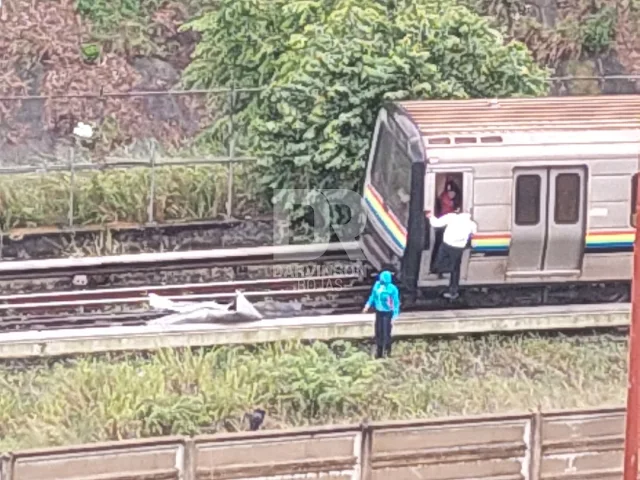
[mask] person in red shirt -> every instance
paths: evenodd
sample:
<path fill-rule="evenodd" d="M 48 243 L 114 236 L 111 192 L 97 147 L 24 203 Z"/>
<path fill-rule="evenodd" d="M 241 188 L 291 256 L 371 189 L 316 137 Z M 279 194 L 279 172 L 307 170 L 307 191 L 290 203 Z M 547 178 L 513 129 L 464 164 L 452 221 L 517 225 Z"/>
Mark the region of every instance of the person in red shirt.
<path fill-rule="evenodd" d="M 453 213 L 459 210 L 461 206 L 461 197 L 458 185 L 451 179 L 447 178 L 443 191 L 439 196 L 436 202 L 435 209 L 435 216 L 438 218 L 450 213 Z M 434 274 L 434 266 L 437 252 L 443 240 L 444 228 L 437 228 L 435 231 L 434 247 L 433 247 L 430 267 L 430 271 Z M 442 278 L 442 274 L 440 272 L 438 277 Z"/>
<path fill-rule="evenodd" d="M 461 207 L 460 202 L 460 192 L 458 187 L 454 181 L 450 179 L 447 179 L 443 191 L 440 195 L 436 207 L 436 215 L 440 217 L 454 212 Z"/>

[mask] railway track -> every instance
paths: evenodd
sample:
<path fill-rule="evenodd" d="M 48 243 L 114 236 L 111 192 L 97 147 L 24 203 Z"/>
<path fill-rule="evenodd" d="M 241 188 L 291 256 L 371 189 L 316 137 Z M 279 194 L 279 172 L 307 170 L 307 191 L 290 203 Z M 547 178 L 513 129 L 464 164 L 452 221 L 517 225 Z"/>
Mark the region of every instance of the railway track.
<path fill-rule="evenodd" d="M 224 304 L 233 300 L 235 291 L 240 290 L 267 319 L 359 313 L 371 287 L 356 273 L 342 275 L 265 279 L 247 281 L 217 282 L 171 285 L 152 285 L 133 287 L 91 290 L 81 290 L 0 296 L 0 332 L 34 330 L 47 330 L 115 326 L 132 326 L 145 325 L 147 321 L 171 313 L 167 311 L 151 310 L 148 301 L 149 294 L 156 294 L 172 300 L 194 302 L 214 301 Z M 486 310 L 492 307 L 469 308 L 432 298 L 426 303 L 420 300 L 415 304 L 404 308 L 404 312 L 415 312 L 424 316 L 445 314 L 449 312 L 469 312 Z M 606 302 L 588 304 L 571 302 L 569 297 L 569 303 L 563 303 L 568 312 L 583 308 L 597 308 Z M 515 312 L 524 305 L 510 305 Z M 545 308 L 529 304 L 528 308 Z"/>
<path fill-rule="evenodd" d="M 13 293 L 59 292 L 82 289 L 98 289 L 169 284 L 185 284 L 251 280 L 270 278 L 295 278 L 338 274 L 357 271 L 366 276 L 370 270 L 357 245 L 358 244 L 320 244 L 176 252 L 26 261 L 0 261 L 0 293 L 6 295 Z"/>
<path fill-rule="evenodd" d="M 140 325 L 169 312 L 149 311 L 148 294 L 153 293 L 175 300 L 229 302 L 236 290 L 241 290 L 266 318 L 353 313 L 360 309 L 370 286 L 366 280 L 373 272 L 367 269 L 358 244 L 320 244 L 144 254 L 46 260 L 0 262 L 0 321 L 0 331 L 38 330 L 100 326 Z M 615 285 L 593 290 L 588 284 L 568 291 L 541 290 L 529 287 L 505 287 L 464 289 L 461 300 L 453 303 L 440 297 L 437 291 L 421 293 L 413 310 L 444 311 L 454 309 L 469 309 L 550 305 L 602 304 L 627 300 L 628 295 Z M 95 288 L 105 284 L 114 288 Z"/>
<path fill-rule="evenodd" d="M 167 285 L 91 290 L 52 292 L 0 296 L 0 331 L 37 329 L 76 328 L 99 326 L 143 325 L 148 320 L 162 316 L 167 312 L 148 309 L 148 295 L 152 293 L 180 301 L 214 301 L 228 304 L 234 297 L 234 292 L 239 289 L 267 318 L 328 313 L 349 313 L 361 308 L 369 287 L 357 284 L 362 280 L 355 274 L 342 275 L 229 282 L 219 282 L 179 285 Z"/>

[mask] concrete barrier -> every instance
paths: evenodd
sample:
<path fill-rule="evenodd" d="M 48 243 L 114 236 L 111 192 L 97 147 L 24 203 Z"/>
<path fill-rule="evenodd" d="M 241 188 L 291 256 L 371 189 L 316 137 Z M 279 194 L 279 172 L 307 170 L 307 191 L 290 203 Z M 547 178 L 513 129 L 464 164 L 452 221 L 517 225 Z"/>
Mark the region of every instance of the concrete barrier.
<path fill-rule="evenodd" d="M 373 314 L 353 314 L 324 316 L 267 319 L 234 325 L 215 324 L 209 325 L 164 325 L 92 328 L 69 330 L 12 332 L 0 334 L 0 359 L 60 356 L 114 351 L 151 350 L 166 348 L 197 347 L 237 344 L 251 344 L 287 340 L 367 339 L 373 336 Z M 407 337 L 551 330 L 572 330 L 619 327 L 628 327 L 630 308 L 628 304 L 591 305 L 512 308 L 405 313 L 394 323 L 394 335 Z"/>
<path fill-rule="evenodd" d="M 340 480 L 375 480 L 427 478 L 431 480 L 565 480 L 591 478 L 601 480 L 620 479 L 622 472 L 624 422 L 624 408 L 609 408 L 600 410 L 522 414 L 400 422 L 391 422 L 280 431 L 269 431 L 190 437 L 168 437 L 9 453 L 2 456 L 0 480 L 274 480 L 304 478 L 328 478 Z"/>

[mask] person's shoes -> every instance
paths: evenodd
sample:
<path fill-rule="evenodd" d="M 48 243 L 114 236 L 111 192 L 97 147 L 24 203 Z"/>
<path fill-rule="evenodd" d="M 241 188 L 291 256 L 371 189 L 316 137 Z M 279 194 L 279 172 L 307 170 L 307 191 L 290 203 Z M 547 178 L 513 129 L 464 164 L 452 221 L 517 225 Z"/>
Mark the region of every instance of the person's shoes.
<path fill-rule="evenodd" d="M 451 300 L 455 299 L 459 297 L 459 293 L 444 292 L 443 297 Z"/>
<path fill-rule="evenodd" d="M 382 358 L 383 356 L 383 352 L 382 348 L 377 348 L 376 351 L 375 358 L 378 359 Z"/>

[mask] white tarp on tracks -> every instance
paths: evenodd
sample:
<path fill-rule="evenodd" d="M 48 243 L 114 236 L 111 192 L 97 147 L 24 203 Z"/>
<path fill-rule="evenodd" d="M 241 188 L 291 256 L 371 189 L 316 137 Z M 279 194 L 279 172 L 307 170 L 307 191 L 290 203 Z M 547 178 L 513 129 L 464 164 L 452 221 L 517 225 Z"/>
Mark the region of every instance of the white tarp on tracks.
<path fill-rule="evenodd" d="M 263 317 L 241 292 L 235 291 L 235 300 L 226 306 L 213 301 L 203 302 L 176 302 L 164 297 L 154 294 L 149 294 L 149 304 L 151 309 L 169 311 L 173 313 L 148 321 L 148 325 L 198 324 L 205 323 L 231 323 L 261 320 Z"/>

